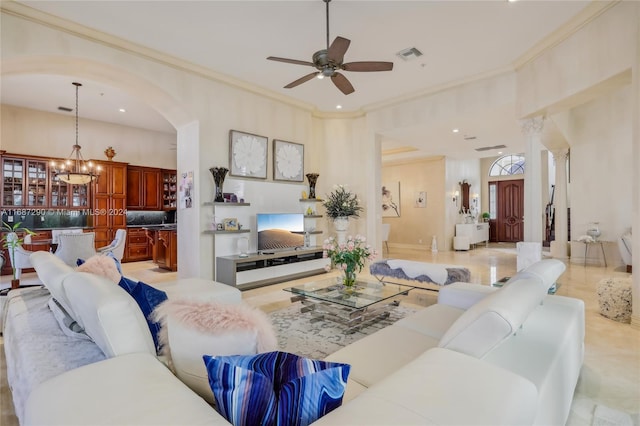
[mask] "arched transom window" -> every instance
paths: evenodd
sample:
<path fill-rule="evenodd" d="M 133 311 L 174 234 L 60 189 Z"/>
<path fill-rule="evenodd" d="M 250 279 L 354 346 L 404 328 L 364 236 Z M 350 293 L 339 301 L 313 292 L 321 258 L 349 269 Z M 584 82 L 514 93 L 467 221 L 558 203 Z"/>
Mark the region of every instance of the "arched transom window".
<path fill-rule="evenodd" d="M 489 176 L 504 176 L 520 174 L 524 174 L 525 160 L 523 155 L 516 154 L 514 155 L 506 155 L 499 158 L 493 163 L 489 170 Z"/>

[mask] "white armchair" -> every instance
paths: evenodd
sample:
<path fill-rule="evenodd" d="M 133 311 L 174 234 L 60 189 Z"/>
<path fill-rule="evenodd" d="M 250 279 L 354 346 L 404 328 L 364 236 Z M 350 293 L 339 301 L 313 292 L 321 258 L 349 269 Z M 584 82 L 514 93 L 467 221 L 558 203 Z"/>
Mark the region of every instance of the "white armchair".
<path fill-rule="evenodd" d="M 76 267 L 78 258 L 80 258 L 85 260 L 97 253 L 95 249 L 95 232 L 90 232 L 86 233 L 82 233 L 62 234 L 58 236 L 58 246 L 54 254 L 70 266 Z"/>
<path fill-rule="evenodd" d="M 630 231 L 618 238 L 618 246 L 620 253 L 622 259 L 626 267 L 627 272 L 632 273 L 632 232 Z"/>
<path fill-rule="evenodd" d="M 30 261 L 30 256 L 32 252 L 25 249 L 19 244 L 14 250 L 9 249 L 8 251 L 12 267 L 16 269 L 16 279 L 20 279 L 22 273 L 22 269 L 31 268 L 33 267 Z M 19 238 L 15 232 L 11 232 L 6 235 L 7 242 L 11 243 L 12 242 L 17 240 Z"/>
<path fill-rule="evenodd" d="M 116 233 L 113 241 L 108 245 L 97 249 L 97 252 L 101 254 L 113 253 L 114 257 L 119 261 L 121 261 L 124 255 L 127 231 L 124 229 L 117 229 Z"/>

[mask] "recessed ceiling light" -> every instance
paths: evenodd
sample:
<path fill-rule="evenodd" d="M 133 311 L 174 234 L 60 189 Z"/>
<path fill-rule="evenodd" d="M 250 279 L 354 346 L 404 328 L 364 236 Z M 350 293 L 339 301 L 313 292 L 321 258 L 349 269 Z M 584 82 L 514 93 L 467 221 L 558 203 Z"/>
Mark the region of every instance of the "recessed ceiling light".
<path fill-rule="evenodd" d="M 321 73 L 318 73 L 317 76 L 318 79 L 323 79 L 324 77 L 325 76 Z"/>
<path fill-rule="evenodd" d="M 460 130 L 456 128 L 451 131 L 454 133 L 458 133 L 459 131 Z"/>
<path fill-rule="evenodd" d="M 120 108 L 119 111 L 120 112 L 124 113 L 125 111 L 126 113 L 126 109 L 122 108 Z"/>
<path fill-rule="evenodd" d="M 498 154 L 501 155 L 504 153 L 502 151 L 498 151 Z"/>
<path fill-rule="evenodd" d="M 342 105 L 336 105 L 336 109 L 342 109 Z"/>

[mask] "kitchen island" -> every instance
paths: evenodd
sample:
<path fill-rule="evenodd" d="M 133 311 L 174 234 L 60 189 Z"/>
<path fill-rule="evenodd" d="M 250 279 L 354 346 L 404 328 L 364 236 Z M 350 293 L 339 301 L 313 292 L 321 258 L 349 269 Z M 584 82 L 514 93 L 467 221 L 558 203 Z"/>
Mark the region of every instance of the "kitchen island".
<path fill-rule="evenodd" d="M 153 262 L 160 268 L 172 271 L 177 271 L 177 226 L 174 224 L 166 224 L 162 225 L 154 225 L 143 228 L 151 246 Z"/>

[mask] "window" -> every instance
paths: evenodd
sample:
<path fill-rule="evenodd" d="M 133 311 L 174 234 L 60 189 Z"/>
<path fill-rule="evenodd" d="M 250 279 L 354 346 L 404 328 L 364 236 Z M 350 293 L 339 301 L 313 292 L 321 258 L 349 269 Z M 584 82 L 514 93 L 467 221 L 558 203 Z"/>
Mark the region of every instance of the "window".
<path fill-rule="evenodd" d="M 494 221 L 497 217 L 497 185 L 495 182 L 491 182 L 490 184 L 489 182 L 489 209 L 490 219 L 494 219 Z"/>
<path fill-rule="evenodd" d="M 525 160 L 524 156 L 518 154 L 516 155 L 506 155 L 499 158 L 493 163 L 489 170 L 489 176 L 506 176 L 520 174 L 524 174 Z"/>

